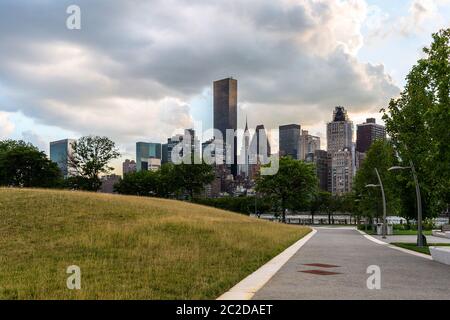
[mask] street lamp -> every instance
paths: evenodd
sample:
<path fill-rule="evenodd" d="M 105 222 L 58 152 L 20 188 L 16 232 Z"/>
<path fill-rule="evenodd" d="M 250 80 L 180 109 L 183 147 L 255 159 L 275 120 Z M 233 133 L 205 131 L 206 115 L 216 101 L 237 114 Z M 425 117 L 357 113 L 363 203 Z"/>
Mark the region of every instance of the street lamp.
<path fill-rule="evenodd" d="M 376 167 L 375 170 L 379 183 L 380 184 L 369 184 L 364 187 L 369 188 L 375 188 L 380 187 L 381 189 L 383 205 L 383 218 L 382 237 L 384 239 L 386 239 L 387 228 L 386 221 L 386 202 L 384 190 L 381 178 L 377 169 Z"/>
<path fill-rule="evenodd" d="M 388 171 L 410 169 L 412 172 L 413 177 L 415 184 L 417 203 L 418 218 L 417 225 L 418 232 L 417 237 L 417 245 L 418 247 L 422 247 L 427 244 L 426 243 L 426 238 L 423 234 L 422 221 L 422 207 L 420 189 L 419 185 L 416 171 L 414 165 L 412 161 L 410 161 L 410 166 L 405 167 L 401 166 L 394 166 L 388 169 Z"/>

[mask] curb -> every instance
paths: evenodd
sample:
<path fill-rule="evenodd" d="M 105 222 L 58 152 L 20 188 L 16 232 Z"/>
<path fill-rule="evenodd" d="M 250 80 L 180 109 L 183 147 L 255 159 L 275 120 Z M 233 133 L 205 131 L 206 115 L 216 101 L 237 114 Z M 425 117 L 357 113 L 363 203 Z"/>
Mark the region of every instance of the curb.
<path fill-rule="evenodd" d="M 262 288 L 280 269 L 303 245 L 317 233 L 316 229 L 312 228 L 312 231 L 265 264 L 254 272 L 245 278 L 225 293 L 220 296 L 217 300 L 250 300 L 258 290 Z"/>
<path fill-rule="evenodd" d="M 391 244 L 377 239 L 371 236 L 360 230 L 356 230 L 360 233 L 366 238 L 371 241 L 378 244 L 387 246 L 389 248 L 406 253 L 419 257 L 424 258 L 429 260 L 433 260 L 431 256 L 414 251 L 399 247 L 392 245 Z"/>

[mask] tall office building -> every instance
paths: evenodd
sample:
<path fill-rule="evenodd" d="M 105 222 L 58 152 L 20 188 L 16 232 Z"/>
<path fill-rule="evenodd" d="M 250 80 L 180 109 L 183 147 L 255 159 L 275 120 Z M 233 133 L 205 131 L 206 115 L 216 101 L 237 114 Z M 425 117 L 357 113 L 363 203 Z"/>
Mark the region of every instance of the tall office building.
<path fill-rule="evenodd" d="M 184 134 L 178 134 L 168 139 L 167 143 L 162 145 L 162 163 L 174 163 L 174 159 L 172 159 L 173 154 L 172 153 L 175 147 L 182 143 L 184 144 L 179 147 L 179 158 L 183 157 L 183 148 L 190 151 L 190 156 L 200 157 L 201 147 L 200 142 L 195 134 L 195 129 L 185 129 Z"/>
<path fill-rule="evenodd" d="M 72 154 L 73 150 L 71 144 L 77 140 L 71 139 L 62 140 L 50 142 L 50 159 L 57 164 L 62 173 L 65 178 L 75 175 L 74 170 L 69 167 L 69 158 Z"/>
<path fill-rule="evenodd" d="M 321 190 L 326 191 L 328 190 L 328 155 L 327 151 L 323 150 L 315 150 L 314 152 L 306 154 L 305 161 L 309 163 L 314 163 L 316 168 L 316 174 L 318 178 L 319 182 L 319 186 Z"/>
<path fill-rule="evenodd" d="M 241 154 L 240 155 L 241 159 L 240 170 L 241 176 L 245 178 L 249 178 L 250 170 L 250 143 L 251 135 L 248 128 L 248 123 L 246 119 L 246 125 L 245 127 L 243 141 Z"/>
<path fill-rule="evenodd" d="M 301 133 L 300 139 L 300 143 L 298 159 L 301 160 L 305 160 L 307 155 L 311 153 L 313 153 L 317 150 L 320 150 L 320 137 L 311 135 L 309 133 L 307 130 L 302 130 Z"/>
<path fill-rule="evenodd" d="M 136 172 L 136 163 L 134 160 L 126 159 L 122 164 L 122 173 L 123 175 L 131 173 Z"/>
<path fill-rule="evenodd" d="M 194 129 L 185 129 L 183 139 L 183 144 L 184 149 L 188 151 L 191 158 L 192 163 L 193 163 L 198 160 L 201 159 L 202 146 L 199 141 Z"/>
<path fill-rule="evenodd" d="M 327 124 L 327 151 L 332 154 L 340 150 L 347 148 L 351 150 L 353 142 L 353 123 L 349 119 L 346 111 L 344 107 L 339 106 L 334 109 L 333 115 L 333 120 Z"/>
<path fill-rule="evenodd" d="M 221 132 L 223 141 L 229 145 L 234 144 L 233 153 L 233 163 L 231 166 L 231 172 L 236 178 L 237 172 L 237 140 L 235 135 L 233 141 L 227 141 L 226 130 L 229 129 L 237 130 L 237 80 L 230 78 L 219 80 L 214 82 L 213 87 L 214 120 L 213 127 Z M 227 151 L 231 153 L 231 150 Z"/>
<path fill-rule="evenodd" d="M 347 148 L 337 151 L 332 154 L 331 187 L 331 191 L 333 195 L 342 195 L 348 193 L 352 191 L 353 173 L 353 156 L 351 150 Z"/>
<path fill-rule="evenodd" d="M 136 142 L 136 171 L 146 171 L 154 169 L 161 165 L 162 153 L 162 144 L 158 143 Z"/>
<path fill-rule="evenodd" d="M 386 139 L 386 131 L 385 127 L 379 124 L 376 124 L 376 120 L 373 118 L 368 118 L 365 123 L 357 125 L 357 129 L 356 150 L 358 152 L 363 153 L 367 152 L 370 147 L 375 140 L 380 139 Z"/>
<path fill-rule="evenodd" d="M 328 163 L 328 189 L 334 195 L 339 195 L 351 191 L 352 182 L 354 173 L 354 162 L 352 149 L 354 149 L 353 140 L 353 123 L 349 120 L 346 109 L 341 106 L 337 106 L 334 111 L 332 121 L 327 124 L 327 141 Z"/>
<path fill-rule="evenodd" d="M 268 163 L 271 152 L 271 148 L 267 133 L 265 129 L 264 125 L 258 125 L 256 128 L 255 133 L 251 142 L 249 150 L 249 154 L 250 164 L 264 164 Z"/>
<path fill-rule="evenodd" d="M 162 163 L 173 163 L 172 158 L 172 152 L 175 147 L 176 146 L 183 141 L 183 135 L 179 134 L 177 134 L 170 138 L 168 138 L 167 143 L 162 145 Z"/>
<path fill-rule="evenodd" d="M 283 125 L 279 127 L 279 156 L 289 156 L 295 159 L 299 159 L 299 151 L 301 130 L 301 126 L 296 124 L 292 124 L 288 125 Z"/>

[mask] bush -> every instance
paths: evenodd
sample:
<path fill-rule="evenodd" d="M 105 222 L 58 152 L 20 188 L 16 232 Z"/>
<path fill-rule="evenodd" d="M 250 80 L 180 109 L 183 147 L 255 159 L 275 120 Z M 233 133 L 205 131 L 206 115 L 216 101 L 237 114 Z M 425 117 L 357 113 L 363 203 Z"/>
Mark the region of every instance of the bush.
<path fill-rule="evenodd" d="M 195 199 L 196 203 L 226 210 L 244 214 L 249 215 L 255 213 L 255 197 L 224 197 L 222 198 L 203 198 Z M 256 208 L 259 213 L 271 211 L 272 207 L 269 200 L 265 199 L 257 198 Z"/>
<path fill-rule="evenodd" d="M 357 228 L 359 229 L 357 230 L 366 231 L 364 230 L 371 231 L 373 230 L 373 225 L 369 224 L 367 224 L 367 228 L 366 230 L 366 225 L 364 224 L 359 224 Z"/>

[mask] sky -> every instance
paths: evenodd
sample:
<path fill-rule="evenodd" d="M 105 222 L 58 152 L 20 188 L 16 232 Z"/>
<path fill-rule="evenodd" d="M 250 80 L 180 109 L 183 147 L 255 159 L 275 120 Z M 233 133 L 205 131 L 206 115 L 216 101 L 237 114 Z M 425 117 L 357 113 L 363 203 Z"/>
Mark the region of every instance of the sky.
<path fill-rule="evenodd" d="M 173 134 L 200 122 L 204 130 L 212 126 L 212 81 L 232 76 L 238 80 L 238 124 L 243 128 L 247 116 L 250 128 L 262 123 L 270 129 L 283 124 L 297 123 L 310 133 L 321 137 L 323 149 L 326 142 L 325 129 L 335 105 L 344 105 L 354 123 L 361 123 L 370 116 L 381 122 L 379 110 L 400 93 L 405 83 L 405 75 L 422 55 L 422 48 L 430 44 L 432 33 L 450 26 L 450 0 L 171 0 L 129 1 L 107 0 L 0 0 L 0 139 L 21 139 L 32 143 L 48 153 L 50 141 L 92 134 L 111 137 L 121 150 L 122 157 L 113 164 L 120 174 L 120 162 L 125 158 L 135 158 L 135 141 L 164 142 Z M 81 30 L 71 30 L 66 27 L 67 9 L 73 3 L 81 9 Z"/>

